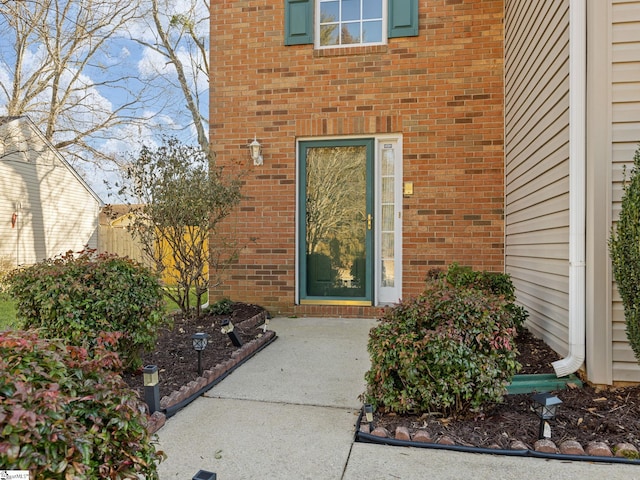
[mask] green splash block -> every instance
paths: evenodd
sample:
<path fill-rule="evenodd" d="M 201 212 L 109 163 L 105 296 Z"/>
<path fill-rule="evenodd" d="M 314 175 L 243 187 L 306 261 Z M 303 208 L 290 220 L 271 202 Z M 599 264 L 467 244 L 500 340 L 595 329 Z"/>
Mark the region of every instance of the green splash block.
<path fill-rule="evenodd" d="M 581 388 L 583 385 L 582 381 L 575 375 L 571 375 L 559 378 L 554 374 L 528 374 L 526 375 L 515 375 L 510 385 L 507 386 L 507 394 L 514 394 L 537 393 L 566 389 L 569 383 L 574 384 Z"/>

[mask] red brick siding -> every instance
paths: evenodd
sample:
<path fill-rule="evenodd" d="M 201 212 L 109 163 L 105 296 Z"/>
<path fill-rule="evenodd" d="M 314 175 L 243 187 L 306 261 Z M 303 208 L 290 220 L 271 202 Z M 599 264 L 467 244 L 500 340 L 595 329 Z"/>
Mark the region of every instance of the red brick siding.
<path fill-rule="evenodd" d="M 370 316 L 378 312 L 375 308 L 327 306 L 294 306 L 295 279 L 296 137 L 402 133 L 404 181 L 414 181 L 414 195 L 404 199 L 403 295 L 407 297 L 421 292 L 427 270 L 456 261 L 482 269 L 503 270 L 503 1 L 478 0 L 432 0 L 420 2 L 420 36 L 390 39 L 388 45 L 315 51 L 312 45 L 284 46 L 284 1 L 217 0 L 211 3 L 211 142 L 220 166 L 243 173 L 245 199 L 224 226 L 226 233 L 236 236 L 246 247 L 220 287 L 211 290 L 212 299 L 224 296 L 263 305 L 276 314 Z M 264 166 L 253 167 L 246 146 L 256 134 L 263 146 Z"/>

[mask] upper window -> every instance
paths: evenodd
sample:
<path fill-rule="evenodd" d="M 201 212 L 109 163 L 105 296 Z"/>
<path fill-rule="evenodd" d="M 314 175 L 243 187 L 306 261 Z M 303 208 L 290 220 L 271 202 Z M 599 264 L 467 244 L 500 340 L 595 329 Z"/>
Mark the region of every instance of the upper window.
<path fill-rule="evenodd" d="M 418 36 L 418 0 L 285 0 L 285 45 L 315 44 L 319 48 L 337 47 L 341 46 L 381 44 L 386 43 L 387 38 Z"/>
<path fill-rule="evenodd" d="M 386 32 L 383 27 L 383 0 L 319 0 L 317 4 L 316 19 L 318 19 L 316 29 L 318 41 L 318 47 L 330 47 L 348 45 L 377 44 L 383 43 L 383 39 L 386 39 Z"/>

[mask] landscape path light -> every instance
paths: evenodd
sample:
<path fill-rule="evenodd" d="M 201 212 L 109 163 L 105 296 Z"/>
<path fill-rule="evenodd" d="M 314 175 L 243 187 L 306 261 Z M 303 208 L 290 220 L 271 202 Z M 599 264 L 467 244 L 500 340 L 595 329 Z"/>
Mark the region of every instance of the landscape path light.
<path fill-rule="evenodd" d="M 373 408 L 372 404 L 365 404 L 364 407 L 364 411 L 366 420 L 371 426 L 372 429 L 373 427 Z"/>
<path fill-rule="evenodd" d="M 203 470 L 199 470 L 192 478 L 192 480 L 216 480 L 217 476 L 216 473 Z"/>
<path fill-rule="evenodd" d="M 551 429 L 548 420 L 552 420 L 556 418 L 558 406 L 563 402 L 558 397 L 548 393 L 540 393 L 532 396 L 533 406 L 536 413 L 540 419 L 539 435 L 538 439 L 551 438 Z"/>
<path fill-rule="evenodd" d="M 227 334 L 231 340 L 234 346 L 239 347 L 243 345 L 242 341 L 234 330 L 234 324 L 228 319 L 222 320 L 221 327 L 222 325 L 221 331 L 223 334 Z"/>
<path fill-rule="evenodd" d="M 369 424 L 373 422 L 373 408 L 371 404 L 365 404 L 364 407 L 365 416 L 366 420 Z"/>
<path fill-rule="evenodd" d="M 159 391 L 159 386 L 158 367 L 155 365 L 148 365 L 143 368 L 144 395 L 145 403 L 148 405 L 150 414 L 160 410 L 159 398 L 160 400 Z"/>
<path fill-rule="evenodd" d="M 192 343 L 193 347 L 198 353 L 198 373 L 201 377 L 202 373 L 202 362 L 201 364 L 202 351 L 206 348 L 210 334 L 199 332 L 192 335 Z"/>

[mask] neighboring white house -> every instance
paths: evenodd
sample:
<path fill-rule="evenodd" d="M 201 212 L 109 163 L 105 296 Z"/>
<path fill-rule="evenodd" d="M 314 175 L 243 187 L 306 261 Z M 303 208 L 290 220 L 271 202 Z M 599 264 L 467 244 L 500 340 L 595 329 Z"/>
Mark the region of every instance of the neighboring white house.
<path fill-rule="evenodd" d="M 80 251 L 86 247 L 98 248 L 98 217 L 102 202 L 28 117 L 16 117 L 0 117 L 0 259 L 15 265 L 31 264 L 70 251 Z"/>
<path fill-rule="evenodd" d="M 640 382 L 640 368 L 627 341 L 623 309 L 612 275 L 608 247 L 611 226 L 618 216 L 622 193 L 623 165 L 632 165 L 633 155 L 640 141 L 640 0 L 505 0 L 505 269 L 513 278 L 519 300 L 530 313 L 529 328 L 567 359 L 554 366 L 560 376 L 584 367 L 588 380 L 595 383 Z"/>

